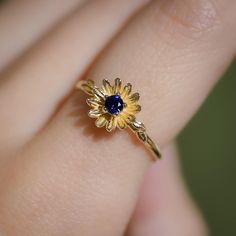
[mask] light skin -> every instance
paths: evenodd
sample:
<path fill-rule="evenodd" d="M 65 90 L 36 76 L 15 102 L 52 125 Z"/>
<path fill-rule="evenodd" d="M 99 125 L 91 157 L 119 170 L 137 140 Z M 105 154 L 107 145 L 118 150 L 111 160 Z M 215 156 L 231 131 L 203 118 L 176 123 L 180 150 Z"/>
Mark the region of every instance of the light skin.
<path fill-rule="evenodd" d="M 100 0 L 41 1 L 41 5 L 31 0 L 12 0 L 0 9 L 0 28 L 4 33 L 0 40 L 0 66 L 1 70 L 0 89 L 0 153 L 0 234 L 9 236 L 60 235 L 136 236 L 207 235 L 207 230 L 200 214 L 194 205 L 182 182 L 174 139 L 198 109 L 210 91 L 232 61 L 236 50 L 236 2 L 232 0 L 186 0 L 182 1 L 172 0 L 149 1 L 145 0 L 120 1 Z M 105 78 L 111 81 L 119 76 L 123 81 L 132 83 L 135 91 L 140 91 L 142 110 L 137 119 L 145 123 L 151 137 L 158 141 L 163 150 L 163 160 L 153 163 L 143 146 L 138 144 L 129 132 L 123 131 L 109 134 L 94 127 L 94 121 L 87 117 L 86 97 L 82 92 L 73 92 L 76 82 L 80 79 L 92 78 L 98 84 Z"/>

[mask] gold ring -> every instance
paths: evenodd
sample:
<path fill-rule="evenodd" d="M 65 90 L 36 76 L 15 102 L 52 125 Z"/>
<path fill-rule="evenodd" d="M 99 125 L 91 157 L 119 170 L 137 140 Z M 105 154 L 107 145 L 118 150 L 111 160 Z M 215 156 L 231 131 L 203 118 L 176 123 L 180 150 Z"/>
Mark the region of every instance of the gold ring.
<path fill-rule="evenodd" d="M 110 132 L 117 128 L 122 129 L 129 128 L 135 133 L 138 138 L 152 153 L 155 161 L 161 157 L 161 153 L 159 148 L 149 136 L 147 135 L 145 125 L 141 122 L 137 121 L 135 115 L 141 111 L 141 107 L 138 103 L 139 97 L 140 97 L 139 93 L 131 93 L 132 85 L 129 83 L 124 86 L 119 78 L 116 78 L 114 86 L 112 86 L 108 80 L 103 80 L 103 84 L 101 88 L 98 88 L 92 80 L 82 80 L 77 83 L 76 88 L 80 89 L 91 97 L 86 100 L 91 109 L 88 114 L 91 118 L 96 118 L 95 125 L 100 128 L 105 126 L 107 131 Z"/>

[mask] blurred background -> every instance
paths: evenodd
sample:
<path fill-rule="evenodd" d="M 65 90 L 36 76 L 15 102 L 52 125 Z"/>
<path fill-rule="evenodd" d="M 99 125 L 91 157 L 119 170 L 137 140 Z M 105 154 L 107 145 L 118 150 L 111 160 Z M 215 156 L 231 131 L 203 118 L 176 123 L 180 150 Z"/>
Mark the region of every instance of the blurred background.
<path fill-rule="evenodd" d="M 179 136 L 178 140 L 181 157 L 184 176 L 189 189 L 202 212 L 213 236 L 231 236 L 236 235 L 236 62 L 234 62 L 210 95 L 194 118 L 190 122 Z"/>

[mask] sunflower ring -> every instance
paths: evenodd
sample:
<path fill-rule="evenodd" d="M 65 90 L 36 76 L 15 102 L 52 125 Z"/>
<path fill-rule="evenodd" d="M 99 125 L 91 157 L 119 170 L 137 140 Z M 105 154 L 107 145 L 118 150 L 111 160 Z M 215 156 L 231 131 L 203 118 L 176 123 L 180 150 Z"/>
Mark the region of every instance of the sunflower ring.
<path fill-rule="evenodd" d="M 136 120 L 135 114 L 141 111 L 141 107 L 138 103 L 139 97 L 139 93 L 132 93 L 132 85 L 129 83 L 124 86 L 119 78 L 115 78 L 115 84 L 112 86 L 108 80 L 103 80 L 103 84 L 101 88 L 98 88 L 92 80 L 80 80 L 76 86 L 79 90 L 80 89 L 91 97 L 87 99 L 87 103 L 91 108 L 88 114 L 90 118 L 96 118 L 95 125 L 100 128 L 104 126 L 109 133 L 117 128 L 121 129 L 130 128 L 136 135 L 141 142 L 151 151 L 153 155 L 155 160 L 161 157 L 161 153 L 158 147 L 151 138 L 147 135 L 146 130 L 144 124 Z"/>

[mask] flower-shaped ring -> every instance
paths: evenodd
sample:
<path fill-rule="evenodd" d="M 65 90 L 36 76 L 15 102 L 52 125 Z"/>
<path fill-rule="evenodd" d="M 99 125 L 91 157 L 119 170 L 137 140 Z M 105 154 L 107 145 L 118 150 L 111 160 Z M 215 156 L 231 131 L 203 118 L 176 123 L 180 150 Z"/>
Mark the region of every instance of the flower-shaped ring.
<path fill-rule="evenodd" d="M 114 86 L 112 86 L 108 80 L 103 80 L 103 84 L 101 88 L 98 88 L 92 80 L 83 80 L 79 81 L 76 87 L 82 90 L 91 97 L 86 100 L 88 104 L 91 108 L 88 114 L 90 118 L 96 118 L 95 125 L 100 128 L 105 127 L 108 132 L 115 130 L 115 128 L 124 129 L 128 127 L 134 132 L 140 141 L 144 143 L 147 148 L 151 151 L 153 155 L 155 160 L 161 157 L 161 153 L 158 147 L 151 138 L 147 135 L 146 130 L 144 124 L 136 120 L 135 114 L 141 111 L 141 107 L 138 103 L 139 97 L 139 93 L 131 93 L 132 89 L 132 85 L 129 83 L 124 86 L 119 78 L 116 78 Z"/>

